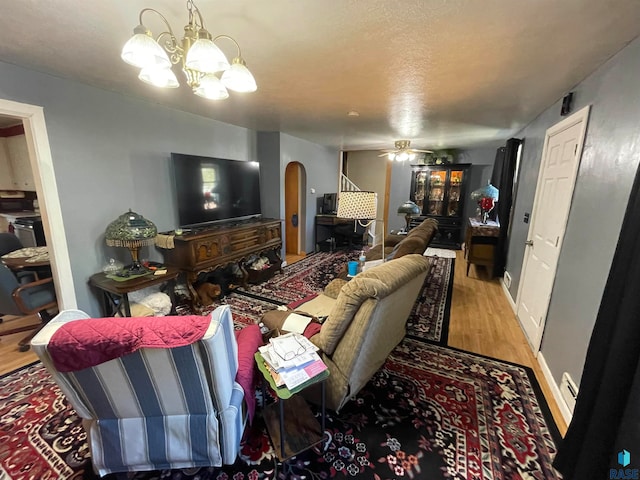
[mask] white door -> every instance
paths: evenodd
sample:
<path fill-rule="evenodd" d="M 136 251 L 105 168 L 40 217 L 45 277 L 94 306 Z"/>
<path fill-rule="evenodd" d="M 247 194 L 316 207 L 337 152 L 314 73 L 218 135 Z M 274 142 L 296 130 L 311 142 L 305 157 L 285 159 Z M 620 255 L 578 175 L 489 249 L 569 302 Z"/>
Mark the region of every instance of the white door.
<path fill-rule="evenodd" d="M 547 130 L 529 230 L 517 303 L 517 317 L 528 339 L 534 353 L 538 352 L 541 342 L 550 298 L 554 282 L 558 258 L 561 248 L 572 199 L 590 107 L 586 107 Z"/>

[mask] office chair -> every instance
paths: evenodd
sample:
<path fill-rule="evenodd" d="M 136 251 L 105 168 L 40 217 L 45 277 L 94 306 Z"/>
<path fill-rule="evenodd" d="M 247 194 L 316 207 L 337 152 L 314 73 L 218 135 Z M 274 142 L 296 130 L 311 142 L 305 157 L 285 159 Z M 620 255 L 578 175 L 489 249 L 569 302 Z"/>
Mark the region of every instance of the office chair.
<path fill-rule="evenodd" d="M 1 332 L 0 337 L 26 331 L 33 330 L 30 334 L 19 341 L 19 350 L 23 352 L 30 348 L 30 339 L 52 318 L 46 310 L 57 308 L 57 303 L 53 281 L 52 277 L 39 280 L 33 273 L 28 272 L 22 278 L 22 284 L 19 279 L 6 265 L 0 263 L 0 311 L 5 315 L 12 315 L 23 317 L 35 314 L 39 317 L 40 323 L 35 325 L 19 327 Z"/>

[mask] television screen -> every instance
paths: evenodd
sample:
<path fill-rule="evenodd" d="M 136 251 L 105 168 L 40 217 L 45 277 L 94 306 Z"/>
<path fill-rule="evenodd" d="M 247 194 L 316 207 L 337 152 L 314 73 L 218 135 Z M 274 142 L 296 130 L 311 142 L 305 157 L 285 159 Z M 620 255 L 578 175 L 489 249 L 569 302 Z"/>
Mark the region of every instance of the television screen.
<path fill-rule="evenodd" d="M 241 161 L 172 153 L 171 157 L 173 167 L 179 226 L 184 227 L 232 219 L 246 218 L 261 215 L 260 196 L 259 165 L 257 162 Z"/>

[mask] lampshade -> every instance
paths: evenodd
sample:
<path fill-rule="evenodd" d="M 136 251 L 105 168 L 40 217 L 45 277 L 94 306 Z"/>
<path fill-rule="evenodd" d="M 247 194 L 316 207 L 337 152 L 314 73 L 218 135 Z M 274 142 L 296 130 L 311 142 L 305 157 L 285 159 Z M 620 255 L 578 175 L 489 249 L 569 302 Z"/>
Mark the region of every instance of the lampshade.
<path fill-rule="evenodd" d="M 138 250 L 144 246 L 154 245 L 157 234 L 157 228 L 153 223 L 137 213 L 130 210 L 121 215 L 107 226 L 105 233 L 105 241 L 108 246 L 125 247 L 129 249 L 131 253 L 133 261 L 130 270 L 138 272 L 142 269 L 138 261 Z"/>
<path fill-rule="evenodd" d="M 343 218 L 361 220 L 370 220 L 376 218 L 377 210 L 377 193 L 368 191 L 342 191 L 339 196 L 337 212 L 337 218 Z"/>
<path fill-rule="evenodd" d="M 499 195 L 499 190 L 495 187 L 489 183 L 488 184 L 478 189 L 473 191 L 470 196 L 472 200 L 477 201 L 481 200 L 483 198 L 490 198 L 497 202 Z"/>
<path fill-rule="evenodd" d="M 177 88 L 179 84 L 177 79 L 171 68 L 167 67 L 157 68 L 153 67 L 142 68 L 138 77 L 143 82 L 162 88 Z"/>
<path fill-rule="evenodd" d="M 399 207 L 398 208 L 397 213 L 399 214 L 412 215 L 419 215 L 421 210 L 419 206 L 413 202 L 409 200 L 405 202 Z"/>
<path fill-rule="evenodd" d="M 156 68 L 161 67 L 168 68 L 171 66 L 171 62 L 165 50 L 152 38 L 151 33 L 142 25 L 138 25 L 134 30 L 134 34 L 126 43 L 121 53 L 121 58 L 127 63 L 139 68 L 147 68 L 151 67 Z"/>
<path fill-rule="evenodd" d="M 212 74 L 207 74 L 200 81 L 200 85 L 193 90 L 195 94 L 207 99 L 216 100 L 220 100 L 228 98 L 229 95 L 227 90 L 218 77 Z"/>
<path fill-rule="evenodd" d="M 223 72 L 221 79 L 222 83 L 229 89 L 238 92 L 253 92 L 257 90 L 257 86 L 254 78 L 250 71 L 247 69 L 246 64 L 242 58 L 237 57 L 233 59 L 230 67 Z"/>
<path fill-rule="evenodd" d="M 220 49 L 211 39 L 206 38 L 200 38 L 192 45 L 187 54 L 185 63 L 185 67 L 189 69 L 196 70 L 203 73 L 214 73 L 225 70 L 229 68 L 229 63 L 223 52 Z"/>

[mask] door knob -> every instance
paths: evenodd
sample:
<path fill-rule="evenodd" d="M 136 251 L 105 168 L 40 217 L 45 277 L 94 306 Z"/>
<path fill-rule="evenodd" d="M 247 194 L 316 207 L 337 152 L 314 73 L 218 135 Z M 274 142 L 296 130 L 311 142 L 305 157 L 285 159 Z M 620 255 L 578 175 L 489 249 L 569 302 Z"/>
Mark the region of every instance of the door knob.
<path fill-rule="evenodd" d="M 533 246 L 533 240 L 527 240 L 525 243 L 526 246 Z"/>
<path fill-rule="evenodd" d="M 298 214 L 296 213 L 292 215 L 291 220 L 292 226 L 297 228 L 298 226 Z"/>

